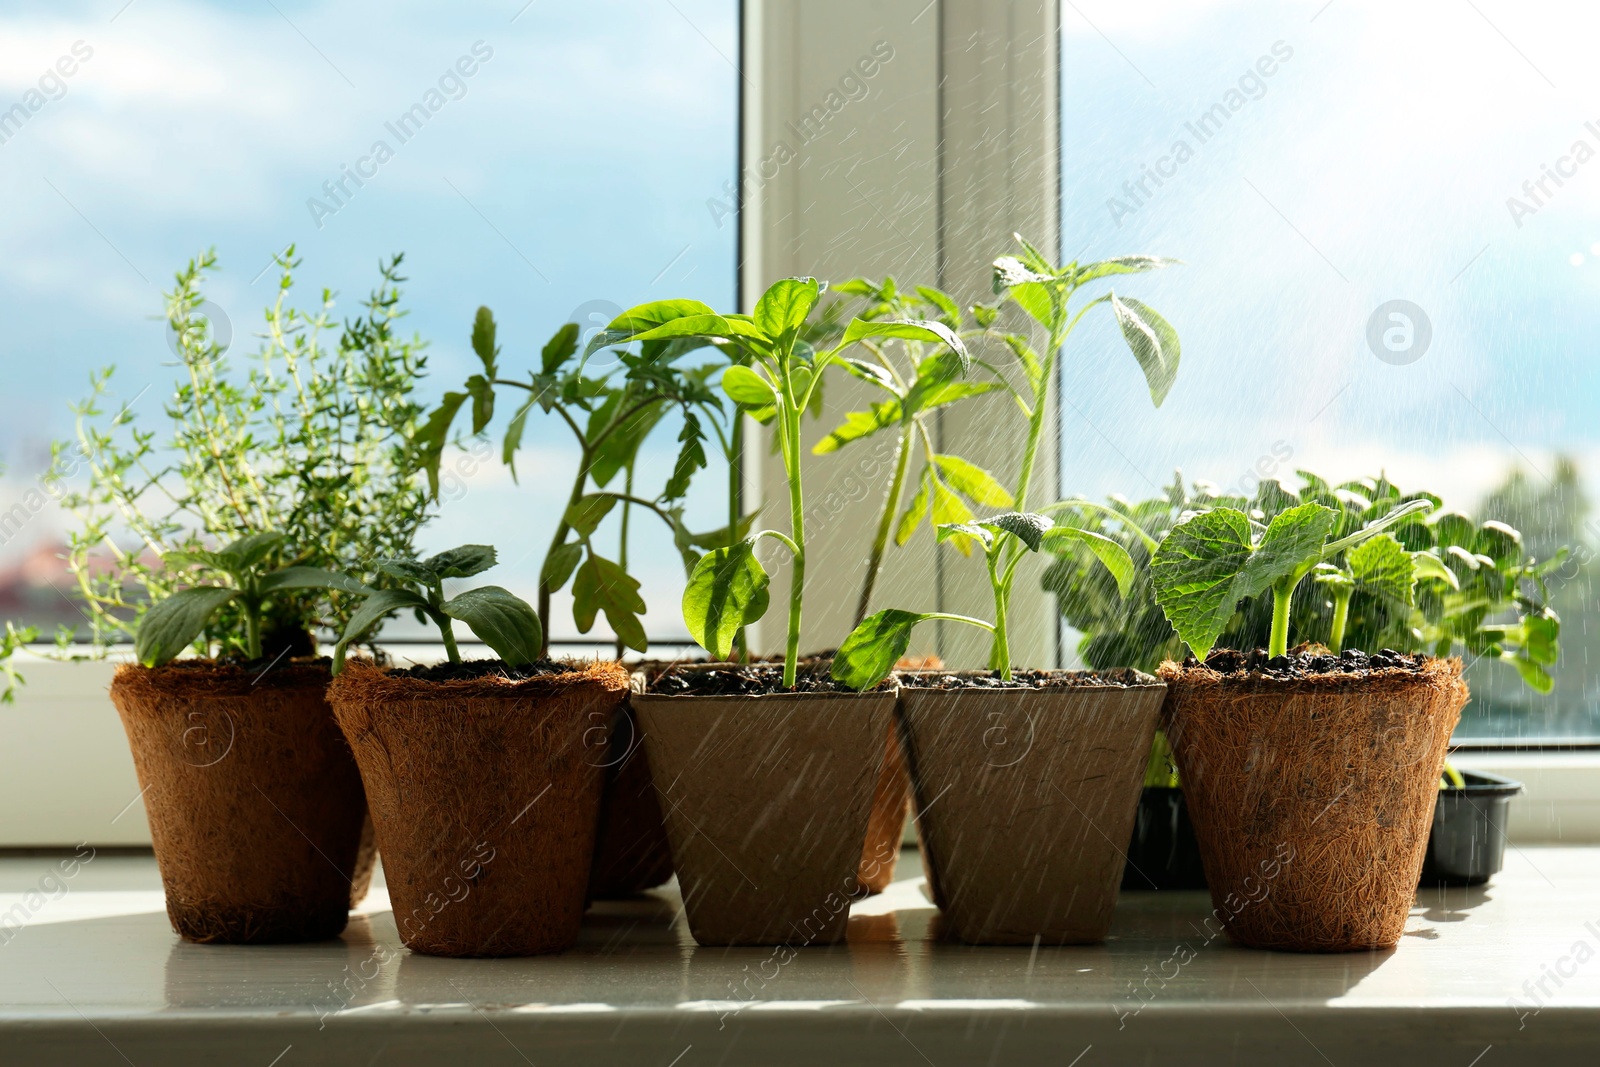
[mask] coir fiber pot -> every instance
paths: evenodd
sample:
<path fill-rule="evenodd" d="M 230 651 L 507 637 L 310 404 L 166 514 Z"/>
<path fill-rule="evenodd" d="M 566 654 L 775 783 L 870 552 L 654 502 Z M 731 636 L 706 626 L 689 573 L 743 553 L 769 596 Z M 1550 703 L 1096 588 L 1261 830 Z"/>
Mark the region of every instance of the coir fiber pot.
<path fill-rule="evenodd" d="M 860 894 L 858 875 L 871 805 L 896 701 L 893 690 L 864 693 L 818 692 L 728 696 L 634 694 L 633 705 L 645 735 L 646 750 L 662 807 L 691 933 L 701 945 L 830 945 L 844 938 L 851 898 Z"/>
<path fill-rule="evenodd" d="M 122 666 L 116 673 L 109 691 L 127 732 L 148 817 L 172 928 L 187 941 L 244 944 L 299 942 L 336 937 L 346 926 L 367 807 L 358 771 L 325 697 L 330 672 L 323 662 L 292 662 L 264 672 L 203 661 L 181 661 L 162 667 Z"/>
<path fill-rule="evenodd" d="M 1103 941 L 1109 930 L 1147 759 L 1166 687 L 1149 676 L 1132 671 L 1040 672 L 1017 676 L 1028 683 L 1004 689 L 972 684 L 992 681 L 992 674 L 902 675 L 900 714 L 925 860 L 945 930 L 959 940 L 981 944 L 1075 944 Z"/>
<path fill-rule="evenodd" d="M 1459 660 L 1428 659 L 1417 669 L 1390 668 L 1361 675 L 1332 673 L 1277 679 L 1244 670 L 1224 675 L 1203 666 L 1163 665 L 1159 675 L 1169 683 L 1164 714 L 1217 916 L 1233 940 L 1251 947 L 1304 951 L 1349 951 L 1388 948 L 1398 943 L 1417 887 L 1448 742 L 1468 696 Z"/>
<path fill-rule="evenodd" d="M 1142 793 L 1127 854 L 1127 863 L 1121 885 L 1123 891 L 1154 890 L 1204 890 L 1207 886 L 1198 844 L 1181 787 L 1145 786 Z"/>
<path fill-rule="evenodd" d="M 1483 772 L 1463 771 L 1465 786 L 1440 789 L 1421 879 L 1422 887 L 1483 885 L 1503 867 L 1511 799 L 1523 791 L 1522 782 Z"/>
<path fill-rule="evenodd" d="M 670 849 L 637 720 L 627 703 L 618 709 L 611 729 L 589 892 L 591 898 L 600 900 L 625 898 L 666 883 L 673 875 Z"/>
<path fill-rule="evenodd" d="M 618 664 L 568 664 L 569 669 L 513 681 L 495 674 L 434 681 L 353 661 L 329 688 L 329 701 L 357 760 L 366 787 L 396 924 L 403 943 L 413 951 L 442 956 L 520 956 L 559 952 L 575 943 L 586 900 L 604 770 L 589 732 L 596 717 L 608 723 L 627 691 L 628 673 Z"/>

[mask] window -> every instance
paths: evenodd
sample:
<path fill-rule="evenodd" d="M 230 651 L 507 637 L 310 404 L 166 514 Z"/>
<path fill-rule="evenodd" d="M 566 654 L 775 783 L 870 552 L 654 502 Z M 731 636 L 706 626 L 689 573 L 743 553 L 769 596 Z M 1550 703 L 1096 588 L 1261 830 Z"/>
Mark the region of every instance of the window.
<path fill-rule="evenodd" d="M 1586 558 L 1597 529 L 1589 507 L 1600 472 L 1594 416 L 1600 393 L 1592 351 L 1600 268 L 1600 116 L 1580 105 L 1596 75 L 1584 48 L 1600 15 L 1577 3 L 1400 5 L 1354 0 L 1292 5 L 1236 0 L 1131 5 L 1088 0 L 1063 7 L 1063 248 L 1068 257 L 1155 252 L 1190 264 L 1140 279 L 1137 289 L 1179 329 L 1185 355 L 1175 388 L 1157 415 L 1109 320 L 1089 320 L 1065 366 L 1062 467 L 1067 493 L 1156 497 L 1178 470 L 1237 493 L 1306 468 L 1334 481 L 1385 474 L 1404 489 L 1438 492 L 1448 508 L 1517 526 L 1537 556 L 1571 544 L 1577 556 L 1553 581 L 1553 603 L 1564 622 L 1555 693 L 1536 695 L 1505 665 L 1484 659 L 1469 670 L 1473 694 L 1459 737 L 1600 737 L 1600 696 L 1591 665 L 1600 660 Z"/>
<path fill-rule="evenodd" d="M 507 364 L 519 376 L 562 321 L 598 329 L 622 308 L 658 296 L 694 296 L 721 307 L 733 303 L 736 223 L 730 183 L 737 169 L 736 5 L 730 0 L 688 0 L 645 6 L 610 0 L 580 5 L 445 9 L 366 4 L 162 5 L 25 5 L 0 16 L 0 186 L 6 201 L 0 295 L 7 387 L 0 420 L 0 615 L 45 625 L 80 621 L 66 594 L 58 554 L 64 518 L 35 491 L 53 441 L 71 434 L 69 402 L 86 395 L 90 370 L 117 363 L 116 399 L 138 405 L 152 429 L 177 373 L 164 338 L 161 293 L 187 258 L 214 245 L 223 269 L 209 290 L 217 332 L 231 332 L 234 358 L 249 354 L 276 279 L 272 256 L 295 244 L 299 304 L 313 307 L 323 285 L 341 294 L 335 316 L 352 313 L 376 282 L 378 258 L 404 251 L 406 325 L 431 343 L 426 400 L 461 384 L 475 362 L 467 340 L 476 307 L 494 308 Z M 515 486 L 494 457 L 487 463 L 446 464 L 443 511 L 426 542 L 443 548 L 517 522 L 517 545 L 543 545 L 560 515 L 544 485 Z M 674 553 L 647 552 L 636 521 L 635 573 L 644 581 L 652 631 L 676 637 L 681 568 Z M 523 471 L 542 453 L 570 469 L 569 441 L 553 420 L 529 428 Z M 525 593 L 535 588 L 542 551 L 507 557 L 494 580 Z M 708 477 L 697 483 L 688 513 L 715 528 L 724 491 Z M 557 601 L 555 637 L 576 637 L 568 601 Z"/>

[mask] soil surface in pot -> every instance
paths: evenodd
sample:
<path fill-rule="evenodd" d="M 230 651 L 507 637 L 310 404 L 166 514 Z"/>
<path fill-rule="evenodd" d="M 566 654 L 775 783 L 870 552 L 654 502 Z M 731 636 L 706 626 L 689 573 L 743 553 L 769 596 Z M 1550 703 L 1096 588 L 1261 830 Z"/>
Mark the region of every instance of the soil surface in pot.
<path fill-rule="evenodd" d="M 765 663 L 714 665 L 707 668 L 670 670 L 656 677 L 646 691 L 657 695 L 700 696 L 745 696 L 784 693 L 852 693 L 856 691 L 835 682 L 828 674 L 832 659 L 820 659 L 800 664 L 793 689 L 785 689 L 782 684 L 782 665 Z M 887 688 L 893 683 L 885 682 L 875 692 Z"/>
<path fill-rule="evenodd" d="M 476 660 L 457 663 L 444 663 L 432 665 L 418 665 L 407 668 L 391 668 L 389 672 L 392 676 L 407 677 L 425 681 L 440 682 L 471 680 L 490 677 L 498 677 L 516 681 L 548 675 L 567 673 L 574 669 L 571 664 L 557 662 L 546 658 L 527 665 L 510 666 L 499 660 Z"/>
<path fill-rule="evenodd" d="M 1324 675 L 1368 676 L 1381 671 L 1401 670 L 1415 673 L 1422 671 L 1431 660 L 1426 654 L 1411 655 L 1389 649 L 1370 654 L 1357 650 L 1346 650 L 1336 655 L 1320 645 L 1302 645 L 1281 656 L 1270 656 L 1266 650 L 1259 648 L 1249 652 L 1218 648 L 1209 654 L 1204 665 L 1208 669 L 1224 675 L 1251 675 L 1278 680 L 1292 680 Z M 1191 654 L 1183 662 L 1185 668 L 1199 667 L 1199 661 Z"/>
<path fill-rule="evenodd" d="M 1095 687 L 1127 688 L 1156 684 L 1156 679 L 1133 669 L 1113 669 L 1101 671 L 1050 671 L 1044 670 L 1014 671 L 1012 680 L 1002 679 L 998 671 L 987 672 L 908 673 L 900 676 L 901 685 L 907 688 L 952 690 L 982 688 L 987 689 L 1057 689 Z"/>

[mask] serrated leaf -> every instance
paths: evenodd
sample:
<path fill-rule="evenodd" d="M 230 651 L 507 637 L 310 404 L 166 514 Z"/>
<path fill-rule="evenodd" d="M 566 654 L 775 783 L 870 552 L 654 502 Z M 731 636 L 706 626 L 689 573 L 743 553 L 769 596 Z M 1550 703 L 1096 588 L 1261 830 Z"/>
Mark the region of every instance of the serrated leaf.
<path fill-rule="evenodd" d="M 1042 383 L 1043 371 L 1042 362 L 1025 337 L 1015 334 L 1008 334 L 1003 338 L 1022 366 L 1031 392 L 1037 394 Z"/>
<path fill-rule="evenodd" d="M 472 410 L 472 433 L 477 434 L 482 432 L 492 420 L 495 406 L 495 391 L 488 379 L 481 375 L 473 375 L 466 383 L 466 388 L 473 401 Z"/>
<path fill-rule="evenodd" d="M 538 659 L 543 645 L 542 628 L 536 611 L 526 602 L 499 586 L 485 586 L 466 591 L 443 604 L 440 609 L 445 615 L 463 622 L 509 666 L 518 666 L 532 663 Z"/>
<path fill-rule="evenodd" d="M 541 373 L 546 376 L 554 375 L 564 363 L 576 353 L 580 329 L 579 324 L 570 322 L 560 326 L 541 350 Z M 591 345 L 585 354 L 593 350 L 595 346 Z"/>
<path fill-rule="evenodd" d="M 597 613 L 603 611 L 612 630 L 623 644 L 638 651 L 646 651 L 648 647 L 643 628 L 637 616 L 646 612 L 646 605 L 639 593 L 640 583 L 614 562 L 595 555 L 591 549 L 589 556 L 578 569 L 573 584 L 573 616 L 580 633 L 587 633 L 593 626 Z"/>
<path fill-rule="evenodd" d="M 423 561 L 422 565 L 440 579 L 463 578 L 472 576 L 494 567 L 497 562 L 497 552 L 491 545 L 464 545 L 441 552 Z"/>
<path fill-rule="evenodd" d="M 607 494 L 591 494 L 583 497 L 568 507 L 564 515 L 565 523 L 585 538 L 592 535 L 603 520 L 615 506 L 617 501 L 614 496 Z"/>
<path fill-rule="evenodd" d="M 929 467 L 924 466 L 921 473 L 918 490 L 897 523 L 895 538 L 896 546 L 903 546 L 909 541 L 924 518 L 929 515 L 931 495 L 932 472 Z"/>
<path fill-rule="evenodd" d="M 897 609 L 887 609 L 868 616 L 849 634 L 836 653 L 830 671 L 832 678 L 844 686 L 858 691 L 873 688 L 886 678 L 905 654 L 915 626 L 931 616 Z"/>
<path fill-rule="evenodd" d="M 527 421 L 532 409 L 538 402 L 536 395 L 524 402 L 508 424 L 502 448 L 502 462 L 510 469 L 514 482 L 517 478 L 515 466 L 515 454 L 520 448 Z"/>
<path fill-rule="evenodd" d="M 1136 254 L 1100 261 L 1078 268 L 1073 277 L 1074 284 L 1081 286 L 1099 278 L 1108 276 L 1144 272 L 1174 265 L 1181 265 L 1182 261 L 1158 256 Z"/>
<path fill-rule="evenodd" d="M 275 532 L 265 532 L 243 536 L 215 551 L 214 556 L 219 567 L 235 575 L 241 575 L 255 568 L 285 541 L 285 535 Z"/>
<path fill-rule="evenodd" d="M 1053 551 L 1057 551 L 1069 544 L 1079 544 L 1089 549 L 1113 577 L 1120 597 L 1126 600 L 1132 588 L 1136 572 L 1136 566 L 1131 556 L 1121 544 L 1102 534 L 1075 527 L 1058 526 L 1050 529 L 1044 534 L 1043 543 Z"/>
<path fill-rule="evenodd" d="M 413 438 L 418 451 L 419 464 L 427 473 L 431 497 L 437 499 L 439 491 L 439 472 L 443 451 L 447 443 L 451 426 L 460 409 L 468 398 L 467 393 L 447 392 L 442 399 L 439 407 L 432 412 Z"/>
<path fill-rule="evenodd" d="M 813 447 L 813 454 L 820 455 L 832 453 L 850 443 L 870 436 L 886 428 L 897 426 L 901 421 L 901 408 L 898 401 L 890 400 L 872 404 L 869 411 L 848 413 L 844 421 Z"/>
<path fill-rule="evenodd" d="M 945 381 L 919 378 L 910 391 L 905 402 L 912 414 L 920 414 L 965 399 L 1005 388 L 998 382 Z"/>
<path fill-rule="evenodd" d="M 785 278 L 771 285 L 758 300 L 752 316 L 756 326 L 769 338 L 776 339 L 788 332 L 797 330 L 802 326 L 820 298 L 821 289 L 816 278 Z"/>
<path fill-rule="evenodd" d="M 1393 536 L 1383 532 L 1346 552 L 1346 562 L 1355 581 L 1360 589 L 1398 601 L 1409 607 L 1414 605 L 1413 592 L 1417 575 L 1413 558 Z"/>
<path fill-rule="evenodd" d="M 1131 298 L 1119 298 L 1113 293 L 1110 300 L 1117 321 L 1125 340 L 1144 373 L 1152 399 L 1159 408 L 1170 390 L 1177 373 L 1181 354 L 1177 333 L 1165 319 L 1142 302 Z"/>
<path fill-rule="evenodd" d="M 218 587 L 195 587 L 180 591 L 153 605 L 141 619 L 136 636 L 135 652 L 138 662 L 147 667 L 161 666 L 180 655 L 195 642 L 212 618 L 238 595 L 236 590 Z"/>
<path fill-rule="evenodd" d="M 1014 498 L 989 472 L 958 456 L 947 454 L 936 454 L 933 458 L 949 485 L 979 505 L 994 507 L 1011 507 L 1014 503 Z"/>
<path fill-rule="evenodd" d="M 960 359 L 964 372 L 970 369 L 971 358 L 964 343 L 958 335 L 943 323 L 933 320 L 867 320 L 856 318 L 848 325 L 836 352 L 864 339 L 899 339 L 930 343 L 942 343 Z"/>
<path fill-rule="evenodd" d="M 936 527 L 949 526 L 958 526 L 972 520 L 973 513 L 957 494 L 944 485 L 937 476 L 931 476 L 930 481 L 932 486 L 931 503 L 931 520 Z M 956 547 L 965 555 L 970 555 L 972 546 L 970 540 L 959 536 L 955 541 Z"/>
<path fill-rule="evenodd" d="M 769 576 L 756 557 L 754 540 L 745 539 L 727 548 L 714 549 L 701 559 L 692 572 L 682 599 L 682 615 L 691 635 L 714 659 L 725 660 L 730 654 L 737 631 L 763 617 L 769 606 Z"/>
<path fill-rule="evenodd" d="M 959 330 L 962 318 L 959 306 L 949 295 L 938 289 L 926 286 L 917 286 L 915 290 L 923 301 L 936 307 L 941 314 L 942 321 L 953 330 Z"/>

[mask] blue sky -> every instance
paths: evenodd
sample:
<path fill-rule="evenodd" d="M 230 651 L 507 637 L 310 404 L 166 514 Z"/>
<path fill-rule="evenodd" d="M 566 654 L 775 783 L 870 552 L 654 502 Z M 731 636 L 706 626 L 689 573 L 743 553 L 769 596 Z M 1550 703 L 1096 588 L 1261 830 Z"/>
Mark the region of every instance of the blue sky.
<path fill-rule="evenodd" d="M 8 3 L 0 14 L 0 110 L 15 104 L 80 41 L 77 69 L 0 149 L 0 315 L 6 323 L 0 355 L 8 374 L 0 450 L 11 463 L 4 495 L 15 496 L 43 442 L 70 429 L 67 401 L 81 394 L 91 368 L 115 362 L 125 397 L 152 383 L 151 411 L 173 374 L 158 311 L 174 270 L 197 251 L 215 245 L 224 269 L 210 293 L 233 323 L 236 351 L 250 351 L 276 272 L 257 275 L 289 242 L 298 246 L 304 295 L 337 288 L 349 309 L 370 289 L 380 256 L 406 252 L 408 325 L 432 342 L 430 394 L 461 383 L 473 359 L 466 343 L 473 312 L 482 303 L 496 310 L 507 366 L 532 358 L 560 322 L 655 297 L 689 296 L 727 307 L 733 300 L 734 224 L 706 210 L 736 169 L 735 3 L 727 0 L 472 3 L 140 0 L 93 3 Z M 549 539 L 550 502 L 534 488 L 518 490 L 493 466 L 447 507 L 426 548 L 482 538 L 485 518 L 509 513 L 524 518 L 527 547 Z M 382 139 L 395 153 L 329 216 L 306 205 Z M 557 425 L 530 427 L 522 471 L 573 460 Z M 386 127 L 441 83 L 445 104 L 404 144 Z M 519 539 L 497 581 L 531 587 L 540 561 Z M 652 576 L 657 602 L 677 603 L 670 566 Z M 722 489 L 707 483 L 702 493 L 710 527 Z M 463 56 L 471 77 L 450 73 Z"/>

